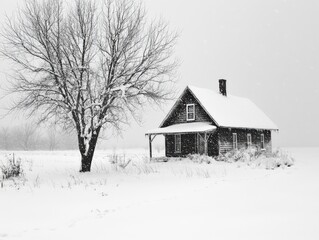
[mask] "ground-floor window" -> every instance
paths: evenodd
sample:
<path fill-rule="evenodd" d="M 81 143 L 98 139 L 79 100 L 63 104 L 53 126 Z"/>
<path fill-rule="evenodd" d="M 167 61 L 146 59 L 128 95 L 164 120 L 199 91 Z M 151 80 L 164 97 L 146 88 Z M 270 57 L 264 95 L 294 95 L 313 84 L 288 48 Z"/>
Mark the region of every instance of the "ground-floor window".
<path fill-rule="evenodd" d="M 180 153 L 181 151 L 181 134 L 177 134 L 176 136 L 175 134 L 175 151 L 176 153 Z"/>
<path fill-rule="evenodd" d="M 261 149 L 264 149 L 265 148 L 264 139 L 264 134 L 261 134 Z"/>
<path fill-rule="evenodd" d="M 237 133 L 233 133 L 233 149 L 237 149 Z"/>
<path fill-rule="evenodd" d="M 249 148 L 252 144 L 252 138 L 250 133 L 248 134 L 247 135 L 247 145 Z"/>

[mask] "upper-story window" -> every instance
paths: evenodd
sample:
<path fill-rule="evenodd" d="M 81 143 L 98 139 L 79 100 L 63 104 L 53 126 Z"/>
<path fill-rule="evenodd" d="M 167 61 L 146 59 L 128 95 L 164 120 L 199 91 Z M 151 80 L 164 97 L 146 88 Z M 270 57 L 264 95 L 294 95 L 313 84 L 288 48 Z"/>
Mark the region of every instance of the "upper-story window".
<path fill-rule="evenodd" d="M 265 148 L 264 135 L 265 134 L 261 134 L 261 149 L 264 149 Z"/>
<path fill-rule="evenodd" d="M 186 113 L 187 121 L 190 121 L 195 120 L 195 104 L 187 104 L 186 107 Z"/>
<path fill-rule="evenodd" d="M 247 135 L 247 145 L 249 148 L 252 144 L 252 137 L 250 133 L 248 134 Z"/>
<path fill-rule="evenodd" d="M 237 141 L 237 133 L 233 133 L 233 149 L 237 149 L 238 148 Z"/>

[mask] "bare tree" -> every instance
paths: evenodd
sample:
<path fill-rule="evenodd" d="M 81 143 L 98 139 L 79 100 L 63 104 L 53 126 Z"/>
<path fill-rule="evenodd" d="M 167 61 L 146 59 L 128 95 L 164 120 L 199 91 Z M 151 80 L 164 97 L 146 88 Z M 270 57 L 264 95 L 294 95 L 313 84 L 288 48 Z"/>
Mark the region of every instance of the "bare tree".
<path fill-rule="evenodd" d="M 57 134 L 56 127 L 54 126 L 50 126 L 52 127 L 49 127 L 47 135 L 48 135 L 48 140 L 49 150 L 53 151 L 54 150 L 56 149 L 58 143 L 57 138 Z"/>
<path fill-rule="evenodd" d="M 97 2 L 86 0 L 75 0 L 66 9 L 62 0 L 28 0 L 15 18 L 9 18 L 2 34 L 5 40 L 0 52 L 17 65 L 12 83 L 12 91 L 20 96 L 13 109 L 28 109 L 30 114 L 41 113 L 40 121 L 53 120 L 67 128 L 76 128 L 78 144 L 82 158 L 81 171 L 85 172 L 91 170 L 91 164 L 97 141 L 102 130 L 112 127 L 119 128 L 120 124 L 128 122 L 129 116 L 138 117 L 137 111 L 147 102 L 159 103 L 170 98 L 172 91 L 171 83 L 175 80 L 173 76 L 176 66 L 176 61 L 172 58 L 174 46 L 176 42 L 176 34 L 170 31 L 167 25 L 161 21 L 153 21 L 148 25 L 144 8 L 140 5 L 128 0 L 110 0 Z"/>
<path fill-rule="evenodd" d="M 37 132 L 37 125 L 34 123 L 30 122 L 24 124 L 20 127 L 17 129 L 16 134 L 17 141 L 22 149 L 27 151 L 32 149 L 35 148 L 37 141 L 38 137 Z"/>
<path fill-rule="evenodd" d="M 8 150 L 10 137 L 10 132 L 8 127 L 3 127 L 2 126 L 0 135 L 1 139 L 2 147 L 4 150 Z"/>

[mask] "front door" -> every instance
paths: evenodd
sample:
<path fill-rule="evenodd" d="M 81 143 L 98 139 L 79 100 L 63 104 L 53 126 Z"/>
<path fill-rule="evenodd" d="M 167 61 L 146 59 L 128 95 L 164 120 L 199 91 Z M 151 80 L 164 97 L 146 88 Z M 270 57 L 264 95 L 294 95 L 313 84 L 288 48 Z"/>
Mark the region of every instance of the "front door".
<path fill-rule="evenodd" d="M 203 134 L 198 133 L 196 136 L 198 137 L 196 137 L 197 141 L 196 145 L 197 147 L 197 153 L 202 155 L 203 154 L 205 153 L 205 143 Z"/>

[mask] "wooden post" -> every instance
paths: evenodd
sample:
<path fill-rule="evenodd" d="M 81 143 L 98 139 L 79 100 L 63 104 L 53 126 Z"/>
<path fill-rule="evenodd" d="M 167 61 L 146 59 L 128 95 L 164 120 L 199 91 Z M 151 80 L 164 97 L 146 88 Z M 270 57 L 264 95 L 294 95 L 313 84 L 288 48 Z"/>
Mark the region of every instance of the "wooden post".
<path fill-rule="evenodd" d="M 151 134 L 149 134 L 149 146 L 150 160 L 152 159 L 152 141 Z"/>
<path fill-rule="evenodd" d="M 207 143 L 208 141 L 207 134 L 205 131 L 204 140 L 205 145 L 205 149 L 204 152 L 205 150 L 205 155 L 208 155 L 208 148 Z"/>

